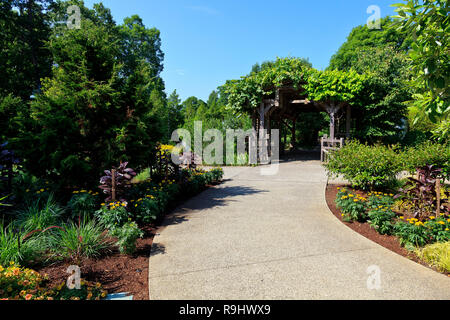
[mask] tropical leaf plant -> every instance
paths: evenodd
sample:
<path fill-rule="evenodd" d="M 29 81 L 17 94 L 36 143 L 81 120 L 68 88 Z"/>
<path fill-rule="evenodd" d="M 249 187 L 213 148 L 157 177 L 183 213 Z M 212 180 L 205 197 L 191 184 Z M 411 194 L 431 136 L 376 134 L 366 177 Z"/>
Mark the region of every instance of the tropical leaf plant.
<path fill-rule="evenodd" d="M 434 214 L 434 212 L 437 208 L 436 188 L 438 179 L 441 179 L 443 170 L 432 165 L 428 165 L 417 169 L 417 178 L 412 177 L 408 178 L 409 182 L 405 187 L 400 189 L 400 193 L 394 198 L 399 198 L 403 197 L 413 204 L 413 217 L 419 219 L 419 218 L 424 219 Z M 445 203 L 448 201 L 442 198 L 440 204 L 445 211 L 446 209 Z"/>
<path fill-rule="evenodd" d="M 120 164 L 117 168 L 110 170 L 105 170 L 105 176 L 101 177 L 100 184 L 99 188 L 103 190 L 103 193 L 108 195 L 105 201 L 107 202 L 116 200 L 118 198 L 123 197 L 126 190 L 131 187 L 131 182 L 133 178 L 137 175 L 135 171 L 131 168 L 127 168 L 128 162 L 125 162 Z M 115 188 L 115 195 L 113 195 L 113 181 Z M 124 199 L 119 199 L 123 202 L 127 201 Z"/>

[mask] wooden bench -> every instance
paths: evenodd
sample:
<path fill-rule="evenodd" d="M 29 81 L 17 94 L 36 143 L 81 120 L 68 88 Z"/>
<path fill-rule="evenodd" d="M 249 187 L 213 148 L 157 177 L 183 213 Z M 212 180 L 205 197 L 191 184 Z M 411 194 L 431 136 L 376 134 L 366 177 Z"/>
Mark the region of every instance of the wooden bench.
<path fill-rule="evenodd" d="M 321 162 L 327 162 L 329 157 L 330 151 L 339 149 L 343 147 L 344 143 L 344 138 L 338 139 L 332 139 L 325 135 L 321 140 Z"/>

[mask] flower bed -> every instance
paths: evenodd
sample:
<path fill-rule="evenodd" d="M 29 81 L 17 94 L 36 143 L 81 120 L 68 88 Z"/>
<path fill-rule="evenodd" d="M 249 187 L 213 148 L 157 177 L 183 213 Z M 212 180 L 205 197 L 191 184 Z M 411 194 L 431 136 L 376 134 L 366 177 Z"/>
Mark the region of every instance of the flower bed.
<path fill-rule="evenodd" d="M 122 181 L 125 187 L 118 192 L 119 200 L 102 201 L 100 193 L 85 189 L 73 191 L 71 197 L 64 203 L 59 196 L 57 201 L 51 186 L 35 190 L 27 189 L 28 201 L 33 205 L 23 208 L 18 216 L 14 216 L 9 224 L 0 223 L 0 264 L 15 263 L 19 271 L 13 271 L 22 273 L 20 264 L 49 274 L 48 280 L 29 269 L 22 269 L 28 274 L 36 276 L 38 289 L 31 298 L 26 287 L 21 286 L 18 281 L 12 294 L 1 293 L 0 298 L 17 299 L 27 298 L 34 299 L 94 299 L 98 296 L 95 290 L 91 290 L 91 282 L 85 281 L 82 290 L 66 292 L 64 288 L 55 291 L 68 276 L 66 270 L 69 265 L 80 265 L 83 274 L 92 282 L 111 282 L 104 273 L 109 271 L 110 267 L 117 268 L 117 260 L 137 268 L 128 272 L 127 268 L 120 268 L 120 272 L 114 272 L 114 283 L 120 282 L 122 286 L 114 286 L 109 283 L 105 285 L 117 292 L 127 291 L 139 295 L 143 291 L 141 299 L 147 299 L 147 281 L 142 280 L 137 287 L 129 282 L 136 280 L 135 269 L 144 274 L 150 253 L 151 242 L 156 224 L 163 219 L 165 214 L 181 201 L 202 191 L 209 185 L 219 182 L 224 174 L 220 168 L 209 171 L 193 169 L 180 171 L 178 176 L 152 179 L 148 178 L 134 183 L 128 183 L 126 179 Z M 124 165 L 123 172 L 130 172 Z M 123 282 L 121 271 L 127 280 Z M 107 178 L 106 182 L 104 191 L 108 189 Z M 43 285 L 49 283 L 48 287 Z M 105 292 L 101 291 L 100 296 Z"/>
<path fill-rule="evenodd" d="M 0 265 L 0 300 L 99 300 L 106 297 L 107 293 L 102 287 L 100 283 L 92 283 L 81 279 L 81 288 L 78 290 L 72 290 L 68 289 L 64 281 L 57 286 L 48 286 L 48 277 L 30 269 L 24 268 L 12 262 L 7 266 Z"/>
<path fill-rule="evenodd" d="M 445 213 L 441 213 L 438 217 L 432 215 L 419 219 L 409 216 L 408 213 L 401 211 L 403 201 L 395 199 L 395 195 L 391 193 L 373 192 L 367 192 L 355 190 L 348 187 L 337 187 L 334 189 L 335 195 L 333 196 L 333 185 L 327 188 L 327 201 L 330 208 L 345 223 L 354 230 L 359 232 L 378 243 L 402 255 L 412 259 L 418 261 L 418 256 L 413 253 L 420 253 L 423 247 L 435 244 L 441 244 L 450 240 L 450 216 Z M 446 270 L 442 268 L 436 269 L 447 274 L 450 270 Z"/>

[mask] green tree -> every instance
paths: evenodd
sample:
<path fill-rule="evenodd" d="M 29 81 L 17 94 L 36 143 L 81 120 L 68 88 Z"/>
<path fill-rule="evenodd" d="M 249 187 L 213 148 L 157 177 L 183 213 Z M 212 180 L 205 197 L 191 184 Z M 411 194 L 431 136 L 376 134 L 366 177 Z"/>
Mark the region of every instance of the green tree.
<path fill-rule="evenodd" d="M 397 142 L 401 139 L 405 128 L 405 121 L 408 115 L 406 101 L 411 100 L 412 90 L 408 87 L 407 83 L 411 77 L 410 64 L 407 60 L 407 52 L 411 44 L 411 40 L 404 31 L 400 31 L 392 28 L 392 19 L 388 17 L 381 20 L 381 29 L 370 29 L 365 25 L 354 28 L 345 42 L 331 59 L 329 69 L 347 70 L 352 69 L 361 74 L 366 74 L 370 75 L 367 79 L 364 92 L 361 97 L 360 106 L 352 115 L 357 119 L 356 138 L 373 143 L 379 141 L 392 143 Z"/>
<path fill-rule="evenodd" d="M 342 70 L 350 70 L 358 60 L 360 51 L 370 48 L 389 47 L 398 52 L 406 52 L 409 50 L 411 43 L 411 38 L 409 37 L 407 32 L 397 30 L 391 27 L 393 21 L 390 17 L 386 17 L 381 20 L 381 29 L 369 29 L 367 25 L 361 25 L 354 28 L 339 49 L 332 57 L 329 65 L 327 69 L 331 70 L 335 69 Z"/>
<path fill-rule="evenodd" d="M 39 89 L 41 78 L 49 75 L 51 71 L 51 55 L 45 44 L 48 39 L 50 32 L 50 26 L 46 9 L 51 5 L 52 0 L 5 0 L 0 3 L 0 29 L 2 30 L 0 34 L 0 64 L 2 72 L 0 79 L 0 96 L 4 97 L 10 94 L 21 98 L 27 102 L 31 95 Z"/>
<path fill-rule="evenodd" d="M 184 123 L 184 117 L 182 108 L 183 108 L 180 97 L 179 96 L 176 91 L 175 89 L 168 98 L 167 101 L 168 118 L 169 122 L 168 124 L 170 136 L 172 132 L 177 129 L 181 127 Z"/>
<path fill-rule="evenodd" d="M 75 185 L 79 186 L 94 185 L 103 170 L 117 164 L 120 160 L 127 161 L 135 168 L 146 167 L 152 162 L 155 144 L 163 138 L 164 130 L 159 110 L 165 108 L 165 99 L 163 83 L 159 76 L 162 67 L 145 58 L 153 55 L 145 50 L 136 51 L 140 38 L 135 36 L 134 23 L 116 26 L 108 9 L 100 5 L 95 5 L 92 11 L 82 5 L 82 1 L 59 2 L 61 6 L 55 10 L 54 20 L 63 20 L 66 15 L 66 7 L 70 4 L 81 5 L 82 18 L 81 29 L 69 29 L 60 25 L 56 26 L 49 42 L 54 64 L 52 76 L 43 80 L 42 93 L 37 95 L 31 106 L 31 117 L 22 121 L 21 125 L 27 128 L 13 141 L 25 161 L 25 165 L 30 172 L 38 176 L 46 176 L 66 186 Z M 155 41 L 155 46 L 147 46 L 151 48 L 159 46 L 159 41 Z M 139 21 L 139 17 L 133 17 L 132 21 Z"/>
<path fill-rule="evenodd" d="M 445 0 L 405 0 L 404 3 L 395 4 L 398 15 L 394 17 L 399 23 L 393 26 L 412 35 L 413 41 L 409 55 L 413 66 L 414 78 L 411 83 L 417 92 L 414 96 L 416 108 L 422 109 L 432 122 L 439 123 L 437 132 L 438 138 L 445 140 L 449 137 L 450 115 L 449 87 L 450 72 L 449 43 L 450 26 L 449 11 L 449 2 Z"/>

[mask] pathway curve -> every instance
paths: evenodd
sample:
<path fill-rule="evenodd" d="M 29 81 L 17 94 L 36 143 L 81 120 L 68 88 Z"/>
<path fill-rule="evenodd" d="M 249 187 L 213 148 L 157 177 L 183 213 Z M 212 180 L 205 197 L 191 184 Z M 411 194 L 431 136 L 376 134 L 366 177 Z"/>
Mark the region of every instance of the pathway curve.
<path fill-rule="evenodd" d="M 294 161 L 282 163 L 278 174 L 274 176 L 260 176 L 260 168 L 225 168 L 226 183 L 206 191 L 187 202 L 164 222 L 165 227 L 155 238 L 150 259 L 149 278 L 150 299 L 193 299 L 198 300 L 265 299 L 450 299 L 450 278 L 435 272 L 398 255 L 359 235 L 341 223 L 329 210 L 325 201 L 326 174 L 318 161 Z M 381 286 L 379 290 L 368 290 L 367 285 L 368 275 L 367 270 L 371 266 L 379 266 L 381 273 Z"/>

